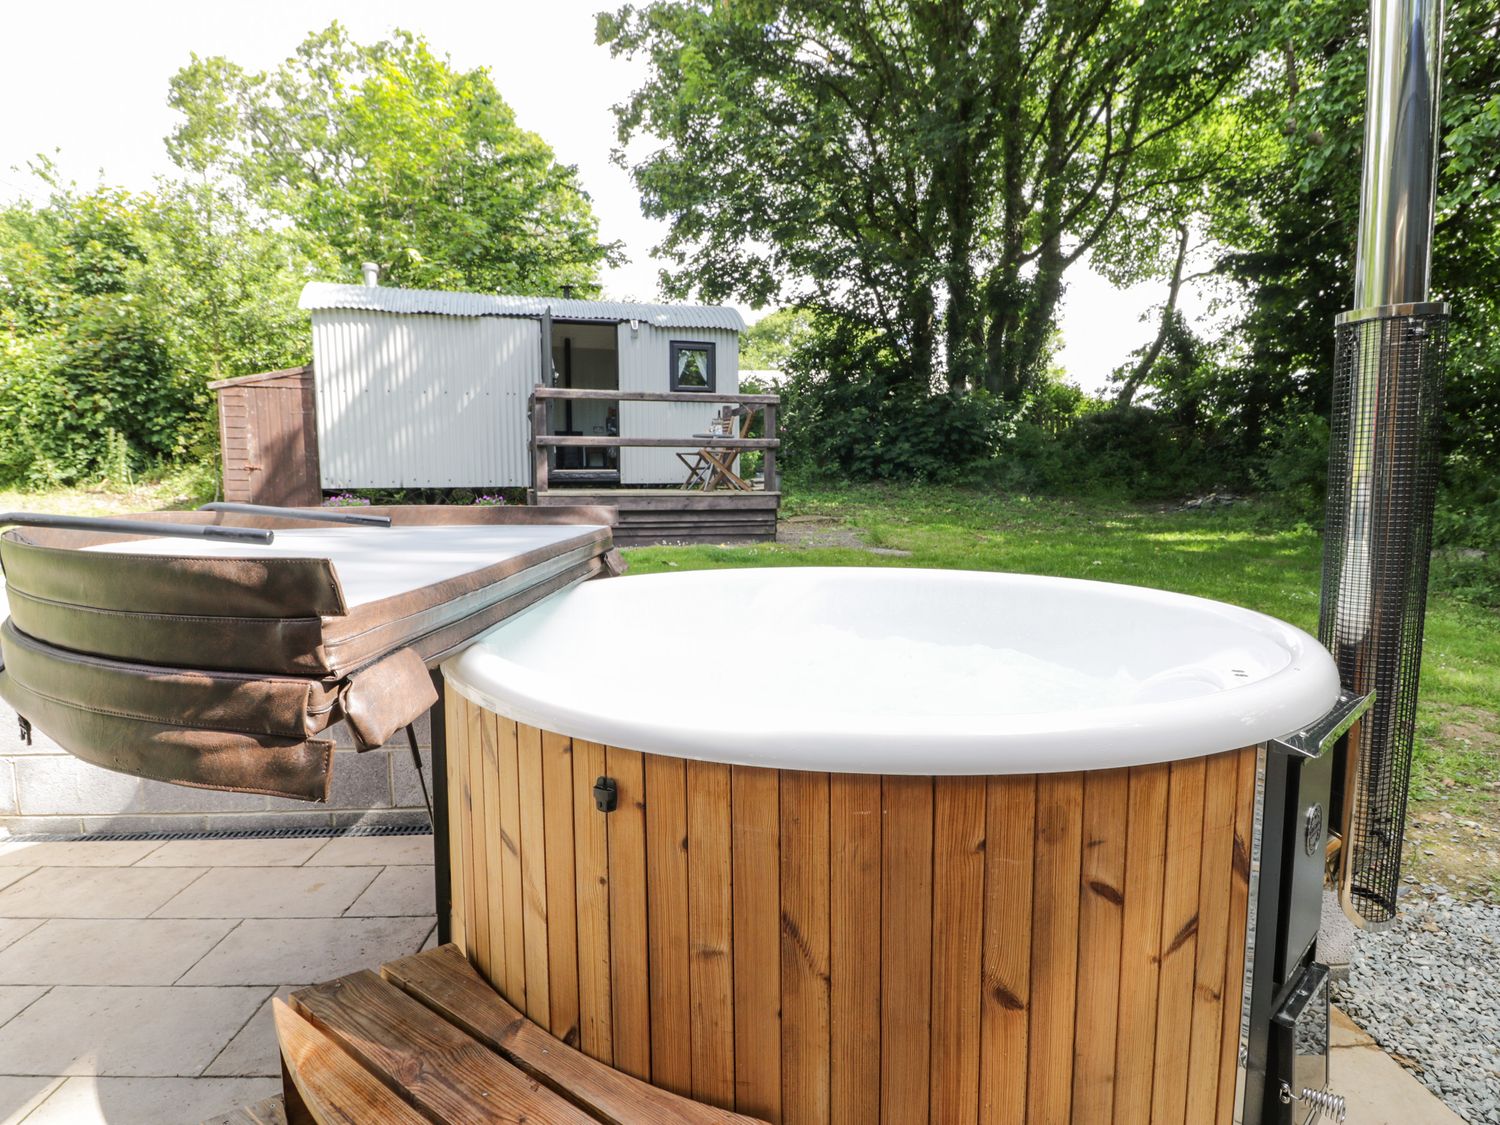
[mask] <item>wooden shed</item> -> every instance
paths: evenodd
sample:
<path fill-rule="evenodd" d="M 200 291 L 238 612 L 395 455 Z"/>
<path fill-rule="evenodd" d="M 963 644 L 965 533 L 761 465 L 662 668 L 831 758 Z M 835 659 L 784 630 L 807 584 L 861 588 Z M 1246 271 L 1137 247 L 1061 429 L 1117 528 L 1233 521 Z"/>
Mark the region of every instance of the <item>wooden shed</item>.
<path fill-rule="evenodd" d="M 238 377 L 209 384 L 218 396 L 224 498 L 229 501 L 282 506 L 319 505 L 321 498 L 313 367 L 307 366 Z"/>

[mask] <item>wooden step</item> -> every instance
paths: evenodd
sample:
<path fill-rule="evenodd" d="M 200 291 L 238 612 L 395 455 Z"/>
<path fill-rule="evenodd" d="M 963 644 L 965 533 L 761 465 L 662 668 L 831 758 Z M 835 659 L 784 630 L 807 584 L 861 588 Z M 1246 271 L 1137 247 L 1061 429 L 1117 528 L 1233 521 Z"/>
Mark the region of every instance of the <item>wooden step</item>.
<path fill-rule="evenodd" d="M 637 1125 L 764 1125 L 754 1119 L 658 1089 L 585 1056 L 529 1021 L 479 977 L 456 946 L 448 945 L 384 965 L 381 976 L 365 971 L 294 993 L 290 1005 L 273 1005 L 283 1060 L 287 1125 L 338 1123 L 490 1122 Z"/>

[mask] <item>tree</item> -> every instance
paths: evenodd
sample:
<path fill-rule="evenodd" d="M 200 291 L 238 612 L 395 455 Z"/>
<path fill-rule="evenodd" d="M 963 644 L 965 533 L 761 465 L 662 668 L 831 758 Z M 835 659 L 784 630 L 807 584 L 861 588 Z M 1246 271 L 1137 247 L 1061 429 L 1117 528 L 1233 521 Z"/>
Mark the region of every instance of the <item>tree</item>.
<path fill-rule="evenodd" d="M 208 457 L 216 442 L 209 380 L 302 363 L 307 355 L 307 316 L 296 308 L 302 282 L 327 270 L 331 254 L 296 232 L 268 229 L 253 222 L 240 204 L 205 185 L 159 182 L 154 193 L 133 193 L 104 185 L 87 192 L 61 182 L 45 160 L 35 168 L 45 201 L 12 203 L 0 212 L 0 481 L 50 485 L 77 482 L 184 457 Z"/>
<path fill-rule="evenodd" d="M 170 101 L 185 119 L 167 140 L 169 154 L 180 167 L 197 176 L 241 182 L 251 202 L 331 244 L 351 278 L 364 260 L 377 261 L 391 281 L 408 286 L 550 294 L 566 284 L 594 290 L 600 265 L 617 259 L 618 245 L 601 242 L 590 204 L 572 166 L 561 165 L 542 138 L 520 127 L 485 69 L 458 72 L 420 37 L 404 32 L 370 46 L 359 45 L 336 23 L 304 40 L 292 57 L 270 72 L 251 73 L 223 57 L 194 58 L 172 79 Z"/>
<path fill-rule="evenodd" d="M 739 360 L 742 369 L 759 370 L 784 370 L 789 359 L 798 348 L 807 342 L 813 333 L 812 314 L 807 310 L 796 308 L 774 310 L 752 324 L 741 337 Z"/>
<path fill-rule="evenodd" d="M 1254 68 L 1236 93 L 1233 113 L 1250 159 L 1218 165 L 1203 186 L 1206 234 L 1221 246 L 1216 271 L 1237 284 L 1246 309 L 1233 331 L 1240 355 L 1218 369 L 1217 398 L 1232 404 L 1244 448 L 1259 448 L 1271 420 L 1287 412 L 1327 414 L 1331 395 L 1333 318 L 1353 304 L 1353 270 L 1360 200 L 1369 14 L 1362 0 L 1299 0 L 1280 9 L 1269 32 L 1279 47 Z M 1500 314 L 1494 279 L 1500 275 L 1500 37 L 1500 0 L 1454 5 L 1448 16 L 1432 291 L 1453 301 L 1454 312 L 1447 375 L 1449 449 L 1473 466 L 1500 464 L 1500 343 L 1492 329 Z M 1183 373 L 1176 367 L 1151 378 L 1159 386 Z"/>
<path fill-rule="evenodd" d="M 1182 146 L 1254 56 L 1259 24 L 1247 0 L 1205 5 L 1165 0 L 1025 0 L 846 4 L 838 0 L 770 0 L 734 5 L 659 0 L 600 16 L 598 37 L 616 53 L 647 58 L 649 78 L 617 111 L 622 145 L 644 135 L 662 142 L 630 168 L 649 214 L 671 224 L 662 248 L 677 264 L 665 279 L 672 292 L 802 304 L 879 331 L 899 353 L 905 378 L 918 385 L 983 386 L 1016 401 L 1037 382 L 1067 270 L 1125 218 L 1148 224 L 1163 191 L 1203 177 Z"/>

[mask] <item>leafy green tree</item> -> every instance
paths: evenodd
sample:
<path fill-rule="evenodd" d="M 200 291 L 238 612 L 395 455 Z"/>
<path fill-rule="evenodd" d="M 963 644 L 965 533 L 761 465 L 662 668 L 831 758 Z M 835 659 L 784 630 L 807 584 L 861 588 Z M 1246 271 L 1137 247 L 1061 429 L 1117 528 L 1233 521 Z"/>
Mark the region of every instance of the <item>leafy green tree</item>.
<path fill-rule="evenodd" d="M 661 142 L 631 168 L 648 213 L 671 223 L 662 249 L 677 263 L 666 279 L 672 292 L 811 306 L 882 334 L 896 353 L 901 377 L 924 388 L 935 378 L 953 388 L 981 386 L 1018 401 L 1039 381 L 1066 271 L 1126 218 L 1150 226 L 1164 191 L 1202 178 L 1186 143 L 1255 56 L 1260 24 L 1249 0 L 1206 5 L 1170 0 L 1027 0 L 850 4 L 837 0 L 765 0 L 735 4 L 658 0 L 599 17 L 598 37 L 616 52 L 648 61 L 648 79 L 617 111 L 622 144 L 646 135 Z"/>
<path fill-rule="evenodd" d="M 1204 181 L 1209 236 L 1223 247 L 1217 270 L 1240 287 L 1246 311 L 1233 332 L 1241 354 L 1215 371 L 1217 397 L 1232 404 L 1243 448 L 1257 450 L 1271 431 L 1298 430 L 1298 422 L 1280 420 L 1286 414 L 1326 414 L 1330 406 L 1333 317 L 1353 304 L 1352 279 L 1360 198 L 1369 14 L 1363 0 L 1297 0 L 1278 11 L 1273 31 L 1281 49 L 1253 70 L 1237 95 L 1236 114 L 1252 158 Z M 1492 483 L 1500 460 L 1500 340 L 1492 330 L 1500 315 L 1495 279 L 1500 276 L 1500 56 L 1500 0 L 1478 0 L 1450 8 L 1446 40 L 1432 291 L 1453 301 L 1452 347 L 1447 369 L 1450 468 L 1485 465 Z M 1173 393 L 1181 368 L 1158 372 L 1153 381 Z"/>
<path fill-rule="evenodd" d="M 209 186 L 162 182 L 155 193 L 133 193 L 104 185 L 86 193 L 61 182 L 45 161 L 35 169 L 45 202 L 17 202 L 0 210 L 0 481 L 41 485 L 73 483 L 187 457 L 208 458 L 216 446 L 210 380 L 306 362 L 308 317 L 296 308 L 302 282 L 327 269 L 332 255 L 296 233 L 262 227 L 232 198 Z"/>
<path fill-rule="evenodd" d="M 767 314 L 751 325 L 741 337 L 739 359 L 741 368 L 753 370 L 784 370 L 792 355 L 810 340 L 813 332 L 813 314 L 808 310 L 797 308 L 777 309 Z"/>
<path fill-rule="evenodd" d="M 590 203 L 572 166 L 561 165 L 542 138 L 520 127 L 485 69 L 459 72 L 420 37 L 403 31 L 372 45 L 358 45 L 337 22 L 305 39 L 290 58 L 271 71 L 253 73 L 222 57 L 194 58 L 172 79 L 170 102 L 184 117 L 166 144 L 176 164 L 196 175 L 242 182 L 252 202 L 333 246 L 347 276 L 356 276 L 361 261 L 376 261 L 395 284 L 547 294 L 568 283 L 592 290 L 601 264 L 616 260 L 618 246 L 600 241 Z"/>

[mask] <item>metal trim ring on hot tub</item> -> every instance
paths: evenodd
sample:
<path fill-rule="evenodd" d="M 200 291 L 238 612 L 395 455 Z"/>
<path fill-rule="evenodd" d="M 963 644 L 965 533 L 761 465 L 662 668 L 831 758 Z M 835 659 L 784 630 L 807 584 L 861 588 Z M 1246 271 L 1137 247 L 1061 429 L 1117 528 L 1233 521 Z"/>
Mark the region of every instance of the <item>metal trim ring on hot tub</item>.
<path fill-rule="evenodd" d="M 1261 743 L 1314 722 L 1340 697 L 1334 662 L 1309 634 L 1272 618 L 1221 603 L 1157 590 L 1082 580 L 981 572 L 846 568 L 732 569 L 648 576 L 571 590 L 492 630 L 442 667 L 455 690 L 475 703 L 527 724 L 610 745 L 729 764 L 843 772 L 939 775 L 1072 771 L 1188 759 Z M 776 689 L 745 696 L 732 674 L 695 674 L 700 661 L 774 646 L 783 669 Z M 579 663 L 576 654 L 611 646 L 620 660 Z"/>

